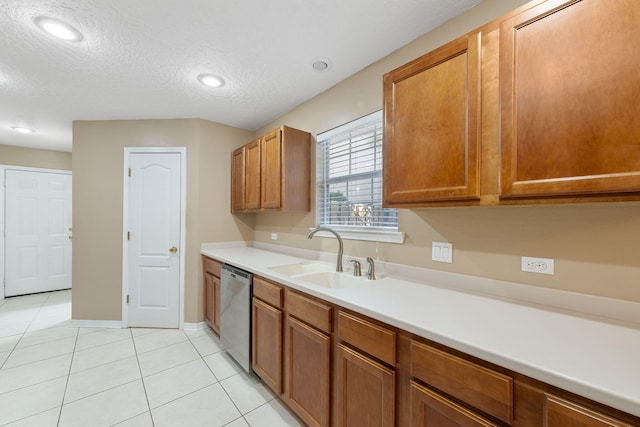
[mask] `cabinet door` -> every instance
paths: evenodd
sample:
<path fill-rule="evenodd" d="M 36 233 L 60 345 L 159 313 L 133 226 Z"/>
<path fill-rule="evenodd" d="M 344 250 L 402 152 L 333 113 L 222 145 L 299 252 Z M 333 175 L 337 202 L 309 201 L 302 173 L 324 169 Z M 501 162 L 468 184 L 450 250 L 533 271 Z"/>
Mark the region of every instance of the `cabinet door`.
<path fill-rule="evenodd" d="M 544 427 L 630 427 L 630 425 L 614 419 L 558 397 L 550 395 L 545 395 L 545 404 Z"/>
<path fill-rule="evenodd" d="M 231 212 L 241 211 L 246 208 L 245 201 L 245 146 L 232 151 L 231 191 Z"/>
<path fill-rule="evenodd" d="M 253 210 L 260 209 L 260 183 L 261 165 L 260 140 L 256 140 L 246 145 L 245 183 L 245 201 L 246 209 Z"/>
<path fill-rule="evenodd" d="M 384 80 L 385 131 L 384 136 L 384 176 L 383 193 L 385 206 L 419 205 L 426 202 L 471 199 L 479 199 L 478 144 L 480 140 L 479 113 L 479 75 L 480 71 L 479 34 L 458 39 L 385 75 Z"/>
<path fill-rule="evenodd" d="M 340 344 L 337 348 L 336 366 L 337 372 L 335 388 L 337 396 L 336 407 L 336 426 L 359 426 L 395 426 L 395 372 L 384 366 Z"/>
<path fill-rule="evenodd" d="M 282 154 L 281 133 L 279 128 L 263 136 L 261 143 L 261 160 L 262 164 L 261 175 L 261 207 L 267 209 L 276 209 L 281 207 L 281 198 Z"/>
<path fill-rule="evenodd" d="M 211 303 L 210 301 L 211 309 L 211 327 L 219 336 L 220 332 L 220 316 L 221 312 L 220 305 L 220 291 L 221 287 L 220 278 L 212 275 L 212 282 Z"/>
<path fill-rule="evenodd" d="M 411 345 L 411 375 L 429 385 L 477 409 L 493 416 L 509 424 L 513 422 L 513 381 L 511 377 L 427 345 L 413 341 Z"/>
<path fill-rule="evenodd" d="M 410 427 L 492 427 L 498 425 L 479 416 L 457 404 L 416 383 L 411 380 L 410 391 Z"/>
<path fill-rule="evenodd" d="M 500 52 L 502 197 L 597 194 L 640 191 L 640 72 L 640 57 L 638 53 L 640 2 L 631 0 L 612 1 L 608 0 L 566 1 L 546 2 L 503 22 L 500 31 Z"/>
<path fill-rule="evenodd" d="M 330 426 L 330 337 L 319 331 L 287 315 L 286 326 L 285 367 L 286 371 L 285 388 L 285 398 L 291 409 L 309 426 Z"/>
<path fill-rule="evenodd" d="M 252 337 L 252 359 L 253 369 L 271 389 L 279 395 L 282 391 L 282 339 L 283 327 L 282 319 L 283 315 L 281 310 L 275 308 L 263 302 L 256 298 L 253 298 Z"/>
<path fill-rule="evenodd" d="M 213 304 L 213 280 L 214 276 L 210 274 L 205 272 L 204 275 L 204 313 L 205 321 L 208 325 L 212 326 Z"/>

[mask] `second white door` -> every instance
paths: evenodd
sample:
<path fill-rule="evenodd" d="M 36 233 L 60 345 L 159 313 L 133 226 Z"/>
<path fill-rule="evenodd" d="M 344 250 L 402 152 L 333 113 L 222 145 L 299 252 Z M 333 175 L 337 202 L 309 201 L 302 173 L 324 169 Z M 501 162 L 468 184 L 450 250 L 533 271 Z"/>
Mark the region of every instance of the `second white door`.
<path fill-rule="evenodd" d="M 6 277 L 5 296 L 11 296 L 71 288 L 71 219 L 72 175 L 66 172 L 50 172 L 31 170 L 16 170 L 6 169 L 5 174 L 6 191 L 5 212 L 6 254 L 5 259 Z"/>
<path fill-rule="evenodd" d="M 129 174 L 128 221 L 129 228 L 128 235 L 128 327 L 150 327 L 173 328 L 179 327 L 180 305 L 180 270 L 181 196 L 181 153 L 131 153 L 129 159 L 130 170 Z"/>

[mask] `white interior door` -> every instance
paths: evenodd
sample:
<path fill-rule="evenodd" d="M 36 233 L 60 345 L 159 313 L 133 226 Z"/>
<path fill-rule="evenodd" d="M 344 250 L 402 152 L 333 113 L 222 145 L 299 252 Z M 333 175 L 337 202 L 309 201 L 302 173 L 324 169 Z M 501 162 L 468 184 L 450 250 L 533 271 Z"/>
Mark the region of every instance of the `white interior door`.
<path fill-rule="evenodd" d="M 129 159 L 130 170 L 128 200 L 128 262 L 129 270 L 128 281 L 129 300 L 127 313 L 128 326 L 175 328 L 179 327 L 180 305 L 180 257 L 179 253 L 181 238 L 181 153 L 131 153 Z"/>
<path fill-rule="evenodd" d="M 71 236 L 72 213 L 71 205 L 72 195 L 72 176 L 68 173 L 60 173 L 5 169 L 6 194 L 5 198 L 5 295 L 10 296 L 71 288 Z"/>

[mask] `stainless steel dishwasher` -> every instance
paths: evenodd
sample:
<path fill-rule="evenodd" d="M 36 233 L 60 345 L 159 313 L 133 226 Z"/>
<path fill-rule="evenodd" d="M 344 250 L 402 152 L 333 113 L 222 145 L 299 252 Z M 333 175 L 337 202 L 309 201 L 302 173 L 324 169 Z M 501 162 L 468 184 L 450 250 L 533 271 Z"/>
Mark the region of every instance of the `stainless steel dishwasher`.
<path fill-rule="evenodd" d="M 250 372 L 251 330 L 251 296 L 252 274 L 227 264 L 223 264 L 221 270 L 221 291 L 220 337 L 226 352 L 232 356 L 245 371 Z"/>

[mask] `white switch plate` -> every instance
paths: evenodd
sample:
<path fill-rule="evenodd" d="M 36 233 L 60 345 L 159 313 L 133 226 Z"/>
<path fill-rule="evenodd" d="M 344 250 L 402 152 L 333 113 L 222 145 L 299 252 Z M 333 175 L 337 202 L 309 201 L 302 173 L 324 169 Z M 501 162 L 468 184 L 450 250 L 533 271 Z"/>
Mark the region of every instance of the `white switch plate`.
<path fill-rule="evenodd" d="M 521 259 L 521 270 L 525 272 L 537 273 L 542 274 L 554 275 L 554 259 L 541 258 L 527 257 L 523 256 Z"/>
<path fill-rule="evenodd" d="M 278 238 L 278 237 L 277 233 L 271 233 L 271 240 L 277 240 Z"/>
<path fill-rule="evenodd" d="M 448 263 L 452 263 L 452 259 L 453 247 L 452 243 L 440 242 L 432 242 L 432 260 L 434 261 Z"/>

